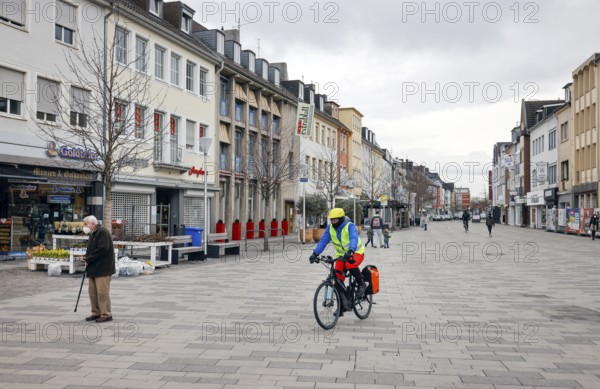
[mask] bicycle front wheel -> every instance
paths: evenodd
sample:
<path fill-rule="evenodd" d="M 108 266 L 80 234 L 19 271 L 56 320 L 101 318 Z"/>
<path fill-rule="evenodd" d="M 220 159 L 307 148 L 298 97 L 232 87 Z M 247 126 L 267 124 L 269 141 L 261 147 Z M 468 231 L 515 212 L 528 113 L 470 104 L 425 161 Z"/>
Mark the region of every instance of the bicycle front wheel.
<path fill-rule="evenodd" d="M 341 308 L 340 299 L 338 292 L 334 286 L 329 282 L 325 281 L 320 284 L 315 293 L 313 303 L 314 315 L 319 325 L 324 329 L 329 330 L 335 326 L 339 317 Z"/>
<path fill-rule="evenodd" d="M 366 295 L 362 300 L 356 301 L 353 308 L 354 312 L 359 319 L 363 320 L 367 318 L 370 314 L 372 309 L 372 295 L 368 294 L 370 295 Z"/>

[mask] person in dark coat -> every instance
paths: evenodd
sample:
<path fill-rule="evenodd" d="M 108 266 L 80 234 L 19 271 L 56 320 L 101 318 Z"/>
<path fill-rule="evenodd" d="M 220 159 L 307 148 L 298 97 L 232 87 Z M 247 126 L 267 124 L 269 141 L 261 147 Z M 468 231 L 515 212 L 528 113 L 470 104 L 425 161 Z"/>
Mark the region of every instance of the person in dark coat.
<path fill-rule="evenodd" d="M 595 214 L 591 217 L 589 227 L 591 231 L 592 240 L 595 240 L 596 233 L 598 229 L 599 224 L 599 220 L 597 212 L 596 214 Z"/>
<path fill-rule="evenodd" d="M 492 214 L 491 212 L 487 214 L 486 221 L 486 225 L 489 233 L 489 237 L 492 237 L 492 229 L 494 225 L 495 227 L 495 222 L 492 216 Z"/>
<path fill-rule="evenodd" d="M 113 243 L 110 232 L 105 228 L 98 225 L 98 221 L 95 216 L 91 215 L 83 218 L 83 229 L 85 233 L 90 235 L 87 246 L 86 254 L 82 259 L 86 264 L 86 270 L 89 282 L 88 291 L 90 299 L 92 315 L 86 318 L 86 321 L 95 321 L 99 323 L 105 322 L 113 320 L 111 311 L 110 288 L 110 284 L 113 274 L 115 274 L 115 263 Z"/>

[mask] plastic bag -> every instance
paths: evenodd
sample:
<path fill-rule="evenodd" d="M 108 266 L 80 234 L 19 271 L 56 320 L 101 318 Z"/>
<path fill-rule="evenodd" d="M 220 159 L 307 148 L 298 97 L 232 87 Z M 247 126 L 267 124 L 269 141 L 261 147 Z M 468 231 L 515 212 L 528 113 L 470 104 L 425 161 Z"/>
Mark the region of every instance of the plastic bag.
<path fill-rule="evenodd" d="M 48 275 L 49 277 L 56 276 L 60 276 L 62 272 L 61 265 L 58 263 L 52 263 L 48 265 Z"/>
<path fill-rule="evenodd" d="M 143 267 L 141 263 L 137 262 L 139 263 L 131 263 L 127 265 L 127 276 L 139 276 L 141 272 Z"/>

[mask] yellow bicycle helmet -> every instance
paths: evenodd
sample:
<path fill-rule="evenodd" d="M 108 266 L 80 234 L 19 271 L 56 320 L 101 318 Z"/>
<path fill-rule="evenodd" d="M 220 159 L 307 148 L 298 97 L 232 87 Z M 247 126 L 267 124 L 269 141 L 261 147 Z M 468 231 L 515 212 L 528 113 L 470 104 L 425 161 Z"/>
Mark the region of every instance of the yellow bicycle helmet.
<path fill-rule="evenodd" d="M 329 213 L 328 218 L 331 219 L 337 219 L 344 218 L 345 214 L 344 210 L 341 208 L 333 208 Z"/>

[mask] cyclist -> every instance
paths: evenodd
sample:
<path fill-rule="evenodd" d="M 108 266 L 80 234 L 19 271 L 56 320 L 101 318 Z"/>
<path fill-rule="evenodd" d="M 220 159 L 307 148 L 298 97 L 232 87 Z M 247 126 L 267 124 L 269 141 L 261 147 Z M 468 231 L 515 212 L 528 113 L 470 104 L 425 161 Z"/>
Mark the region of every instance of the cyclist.
<path fill-rule="evenodd" d="M 468 224 L 470 217 L 468 211 L 465 209 L 463 212 L 462 218 L 465 230 L 469 231 L 468 230 Z"/>
<path fill-rule="evenodd" d="M 359 287 L 357 293 L 356 298 L 361 300 L 367 287 L 363 279 L 359 266 L 363 262 L 365 249 L 360 238 L 356 227 L 345 214 L 343 208 L 335 208 L 330 211 L 328 217 L 331 221 L 325 233 L 324 233 L 309 259 L 311 263 L 315 262 L 317 258 L 324 250 L 329 243 L 332 242 L 336 251 L 337 260 L 335 264 L 336 274 L 343 284 L 345 279 L 344 274 L 346 269 L 353 275 Z"/>

